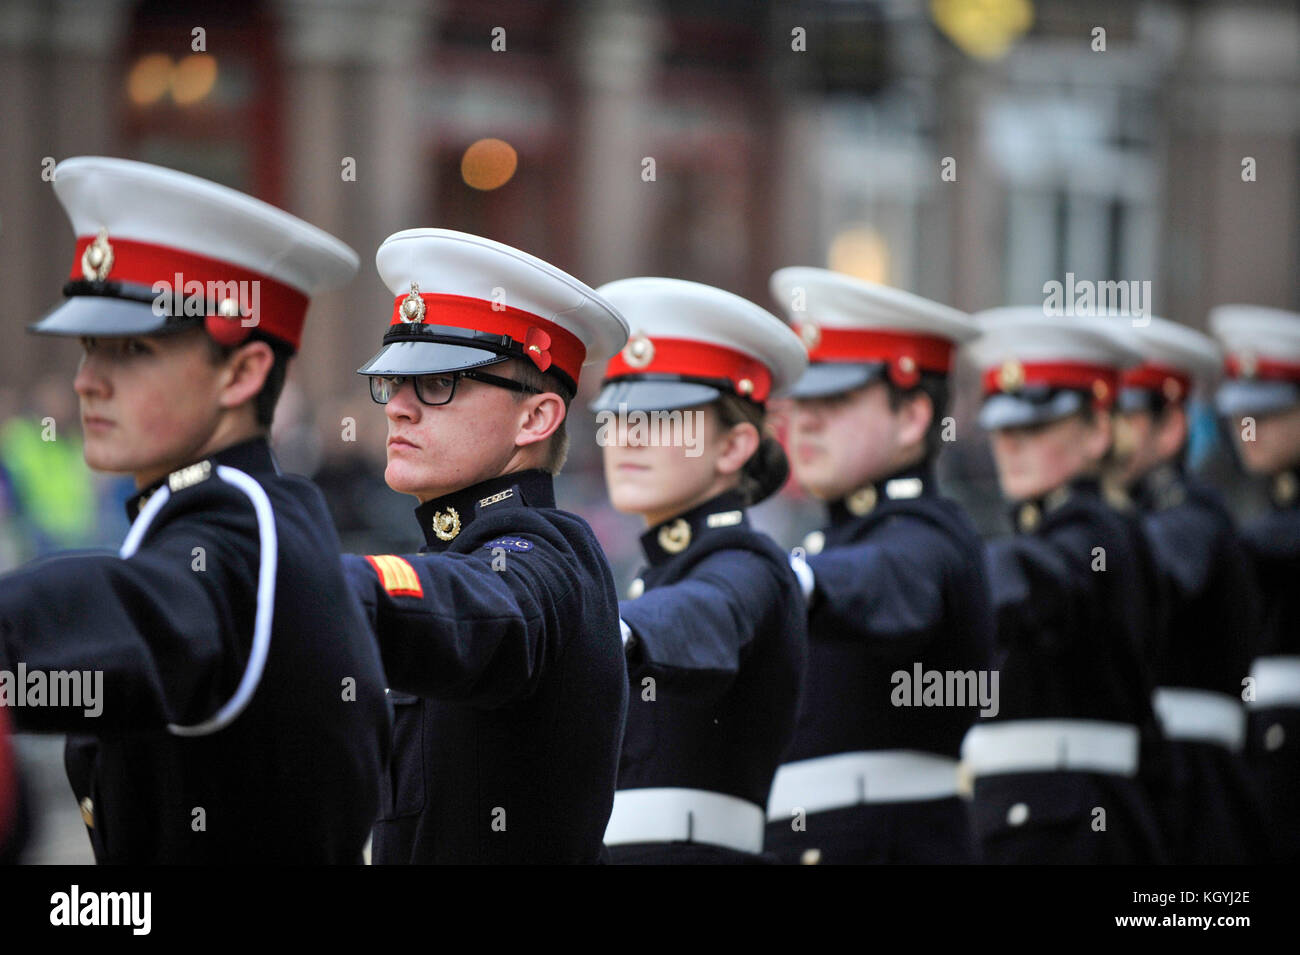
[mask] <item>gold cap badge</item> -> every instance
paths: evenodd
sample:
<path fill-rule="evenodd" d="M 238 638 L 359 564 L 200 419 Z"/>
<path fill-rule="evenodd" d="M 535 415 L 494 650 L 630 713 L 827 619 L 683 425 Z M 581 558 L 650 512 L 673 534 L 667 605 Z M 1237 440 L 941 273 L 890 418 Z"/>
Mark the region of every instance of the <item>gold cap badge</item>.
<path fill-rule="evenodd" d="M 432 519 L 432 530 L 439 539 L 445 541 L 453 540 L 460 533 L 461 525 L 459 515 L 454 507 L 449 507 L 444 511 L 436 511 Z"/>
<path fill-rule="evenodd" d="M 815 323 L 804 323 L 799 326 L 798 334 L 806 349 L 810 351 L 814 350 L 820 342 L 821 338 L 821 330 Z"/>
<path fill-rule="evenodd" d="M 622 357 L 627 364 L 634 368 L 643 368 L 649 365 L 653 359 L 655 349 L 650 339 L 643 334 L 637 333 L 630 338 L 622 351 Z"/>
<path fill-rule="evenodd" d="M 1017 390 L 1023 386 L 1025 381 L 1025 372 L 1022 364 L 1015 359 L 1007 359 L 1002 364 L 998 372 L 997 381 L 999 389 L 1004 392 L 1009 392 Z"/>
<path fill-rule="evenodd" d="M 658 542 L 661 548 L 671 554 L 676 554 L 681 552 L 689 546 L 691 539 L 691 527 L 683 518 L 679 518 L 671 524 L 661 528 L 658 534 Z"/>
<path fill-rule="evenodd" d="M 423 323 L 427 309 L 426 304 L 420 294 L 419 287 L 416 282 L 410 282 L 410 291 L 403 301 L 400 310 L 400 317 L 403 322 L 410 324 Z"/>
<path fill-rule="evenodd" d="M 1258 369 L 1258 358 L 1254 351 L 1245 350 L 1238 353 L 1236 357 L 1240 377 L 1245 378 L 1254 378 Z"/>
<path fill-rule="evenodd" d="M 114 253 L 105 228 L 101 228 L 95 239 L 87 246 L 82 255 L 81 264 L 83 276 L 87 281 L 104 281 L 110 272 L 114 263 Z"/>

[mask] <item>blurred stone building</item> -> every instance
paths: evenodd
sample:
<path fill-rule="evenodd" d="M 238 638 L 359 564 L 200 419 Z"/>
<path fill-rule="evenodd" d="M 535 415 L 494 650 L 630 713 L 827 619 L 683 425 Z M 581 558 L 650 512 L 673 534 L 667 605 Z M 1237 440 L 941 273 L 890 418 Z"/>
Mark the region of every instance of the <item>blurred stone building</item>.
<path fill-rule="evenodd" d="M 344 389 L 385 322 L 387 297 L 369 264 L 376 243 L 397 228 L 429 224 L 475 231 L 531 250 L 595 284 L 633 273 L 669 274 L 715 283 L 767 303 L 766 275 L 782 263 L 830 264 L 969 308 L 1036 299 L 1049 278 L 1152 279 L 1157 311 L 1197 324 L 1217 301 L 1297 306 L 1300 20 L 1289 2 L 1050 2 L 964 3 L 711 0 L 437 0 L 265 0 L 231 5 L 161 0 L 5 0 L 0 10 L 0 272 L 6 326 L 15 334 L 54 300 L 68 264 L 72 239 L 43 174 L 46 159 L 101 152 L 168 164 L 245 189 L 342 236 L 363 253 L 363 273 L 347 291 L 315 307 L 305 347 L 303 384 L 313 397 Z M 467 147 L 484 137 L 504 140 L 518 155 L 518 168 L 504 185 L 485 191 L 467 186 L 461 168 Z M 70 352 L 58 343 L 19 338 L 0 354 L 0 375 L 19 384 Z M 960 16 L 963 6 L 994 11 L 984 22 Z M 1247 158 L 1254 160 L 1254 181 L 1242 181 Z"/>
<path fill-rule="evenodd" d="M 340 420 L 356 419 L 358 444 L 379 471 L 385 425 L 353 371 L 376 349 L 392 303 L 373 270 L 373 249 L 390 232 L 430 224 L 484 234 L 551 260 L 593 285 L 634 274 L 662 274 L 717 284 L 769 306 L 767 275 L 782 264 L 826 265 L 969 309 L 1041 301 L 1047 280 L 1151 280 L 1155 312 L 1200 326 L 1210 306 L 1232 300 L 1300 308 L 1300 14 L 1289 0 L 789 0 L 434 0 L 250 0 L 236 4 L 171 0 L 3 0 L 0 4 L 0 320 L 9 342 L 0 352 L 0 396 L 16 402 L 47 372 L 72 374 L 76 345 L 26 336 L 22 329 L 59 298 L 74 240 L 47 181 L 52 163 L 75 154 L 106 154 L 162 163 L 246 190 L 340 236 L 361 252 L 362 273 L 349 288 L 313 305 L 279 444 L 298 470 L 331 465 Z M 561 502 L 588 515 L 625 580 L 636 562 L 637 523 L 603 507 L 603 481 L 580 401 Z M 980 519 L 998 508 L 972 427 L 965 428 L 946 469 Z M 761 521 L 790 544 L 813 518 L 810 506 L 792 494 L 763 506 Z M 67 819 L 49 828 L 73 842 L 39 850 L 42 859 L 87 855 L 70 798 Z M 52 749 L 41 786 L 66 795 Z M 963 428 L 973 397 L 966 388 L 955 409 Z M 350 485 L 356 461 L 335 470 L 337 484 Z"/>

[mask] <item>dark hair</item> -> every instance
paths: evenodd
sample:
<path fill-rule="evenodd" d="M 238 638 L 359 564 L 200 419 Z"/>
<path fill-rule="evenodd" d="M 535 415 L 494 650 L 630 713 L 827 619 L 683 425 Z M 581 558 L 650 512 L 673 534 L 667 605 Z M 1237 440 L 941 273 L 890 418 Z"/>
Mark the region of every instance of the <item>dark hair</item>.
<path fill-rule="evenodd" d="M 562 400 L 566 411 L 566 415 L 549 439 L 542 468 L 554 476 L 560 472 L 568 456 L 570 440 L 567 430 L 567 415 L 574 393 L 560 376 L 551 372 L 542 372 L 529 360 L 513 358 L 502 365 L 512 370 L 510 377 L 541 392 L 556 393 Z M 515 392 L 516 401 L 522 401 L 530 395 L 525 392 Z"/>
<path fill-rule="evenodd" d="M 889 410 L 896 412 L 902 407 L 903 403 L 923 395 L 929 398 L 932 408 L 932 417 L 924 437 L 925 459 L 934 458 L 942 448 L 943 419 L 948 406 L 949 396 L 949 383 L 946 375 L 922 372 L 918 383 L 910 388 L 901 388 L 893 383 L 888 377 L 884 378 L 887 387 Z"/>
<path fill-rule="evenodd" d="M 789 463 L 783 448 L 776 438 L 765 430 L 765 410 L 751 401 L 727 392 L 712 403 L 723 429 L 728 429 L 742 423 L 752 423 L 759 432 L 760 442 L 756 450 L 742 468 L 737 488 L 746 506 L 756 505 L 781 489 L 787 481 L 790 472 Z"/>
<path fill-rule="evenodd" d="M 230 357 L 239 346 L 255 341 L 263 341 L 269 345 L 273 354 L 273 363 L 267 374 L 261 389 L 254 399 L 257 426 L 270 429 L 276 406 L 285 384 L 289 360 L 294 356 L 294 350 L 287 344 L 254 331 L 242 345 L 224 346 L 215 341 L 203 331 L 204 338 L 207 342 L 213 363 L 219 363 Z"/>

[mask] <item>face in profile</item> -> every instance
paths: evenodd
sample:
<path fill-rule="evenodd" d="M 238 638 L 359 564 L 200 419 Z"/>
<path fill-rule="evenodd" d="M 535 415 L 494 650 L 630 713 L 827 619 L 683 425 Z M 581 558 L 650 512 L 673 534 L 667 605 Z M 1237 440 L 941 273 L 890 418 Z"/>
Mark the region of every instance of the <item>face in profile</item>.
<path fill-rule="evenodd" d="M 1078 413 L 1053 421 L 1022 427 L 998 429 L 992 433 L 992 450 L 1003 495 L 1010 500 L 1021 500 L 1041 496 L 1078 478 L 1095 472 L 1108 449 L 1111 435 L 1109 414 L 1098 414 L 1090 419 Z"/>
<path fill-rule="evenodd" d="M 1258 417 L 1253 420 L 1253 431 L 1248 421 L 1231 421 L 1228 426 L 1234 431 L 1244 465 L 1249 472 L 1259 475 L 1270 475 L 1300 464 L 1300 404 L 1284 411 Z"/>
<path fill-rule="evenodd" d="M 740 424 L 724 429 L 714 407 L 704 406 L 681 410 L 683 429 L 638 429 L 622 419 L 610 432 L 610 439 L 602 447 L 606 485 L 612 506 L 622 512 L 642 515 L 652 525 L 690 509 L 736 484 L 740 469 L 758 446 L 758 430 L 751 424 Z"/>
<path fill-rule="evenodd" d="M 920 446 L 931 418 L 929 400 L 918 399 L 902 402 L 896 410 L 890 407 L 888 386 L 880 380 L 860 388 L 822 398 L 794 400 L 788 411 L 789 456 L 794 477 L 809 493 L 823 500 L 839 499 L 867 482 L 881 479 L 909 464 L 924 452 Z"/>
<path fill-rule="evenodd" d="M 516 439 L 530 413 L 532 401 L 517 402 L 513 391 L 464 377 L 457 382 L 452 402 L 434 406 L 421 403 L 410 380 L 404 381 L 384 407 L 388 429 L 385 480 L 391 489 L 427 500 L 504 474 L 517 452 Z"/>
<path fill-rule="evenodd" d="M 205 334 L 199 329 L 163 335 L 131 337 L 82 337 L 83 355 L 73 385 L 79 400 L 86 463 L 95 470 L 137 475 L 137 483 L 146 483 L 198 458 L 218 426 L 223 365 L 214 361 Z"/>

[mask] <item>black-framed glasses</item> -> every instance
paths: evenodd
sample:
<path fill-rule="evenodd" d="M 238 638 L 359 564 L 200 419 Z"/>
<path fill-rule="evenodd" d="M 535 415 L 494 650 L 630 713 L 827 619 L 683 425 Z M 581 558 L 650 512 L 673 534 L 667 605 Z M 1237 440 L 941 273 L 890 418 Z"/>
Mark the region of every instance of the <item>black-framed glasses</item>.
<path fill-rule="evenodd" d="M 470 370 L 457 371 L 411 376 L 370 376 L 369 381 L 372 400 L 385 406 L 397 393 L 407 380 L 412 381 L 417 399 L 426 406 L 448 405 L 454 398 L 458 381 L 462 378 L 469 378 L 513 391 L 532 394 L 540 394 L 541 390 L 515 380 L 482 372 Z"/>

